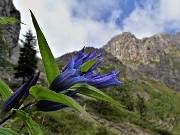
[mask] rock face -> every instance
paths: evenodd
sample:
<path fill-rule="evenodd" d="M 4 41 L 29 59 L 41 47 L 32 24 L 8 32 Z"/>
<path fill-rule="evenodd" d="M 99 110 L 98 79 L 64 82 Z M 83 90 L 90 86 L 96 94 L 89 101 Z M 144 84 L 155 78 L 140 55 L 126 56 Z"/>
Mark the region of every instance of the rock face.
<path fill-rule="evenodd" d="M 174 89 L 178 91 L 180 91 L 180 41 L 180 32 L 175 35 L 171 35 L 163 33 L 160 33 L 148 38 L 138 39 L 132 34 L 127 32 L 123 33 L 114 37 L 103 47 L 106 51 L 110 52 L 127 66 L 127 77 L 130 79 L 137 79 L 134 74 L 135 73 L 136 73 L 157 79 L 169 87 Z"/>
<path fill-rule="evenodd" d="M 4 27 L 3 30 L 3 37 L 4 37 L 6 41 L 8 46 L 9 46 L 9 54 L 8 52 L 9 59 L 11 62 L 16 63 L 18 59 L 17 56 L 18 58 L 17 51 L 15 54 L 15 51 L 19 50 L 19 46 L 18 44 L 20 29 L 20 24 L 18 23 L 13 23 L 15 24 L 10 24 Z M 20 20 L 20 13 L 15 7 L 12 0 L 0 0 L 0 16 L 3 17 L 14 17 Z"/>

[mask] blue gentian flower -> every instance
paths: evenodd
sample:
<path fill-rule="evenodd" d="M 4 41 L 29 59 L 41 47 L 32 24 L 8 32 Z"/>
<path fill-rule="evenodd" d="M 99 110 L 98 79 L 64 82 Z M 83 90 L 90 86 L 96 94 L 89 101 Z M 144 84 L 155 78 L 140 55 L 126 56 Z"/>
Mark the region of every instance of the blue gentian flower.
<path fill-rule="evenodd" d="M 84 54 L 84 47 L 73 60 L 73 57 L 71 60 L 64 69 L 63 72 L 67 70 L 69 66 L 71 69 L 78 70 L 79 75 L 77 76 L 80 78 L 84 77 L 86 79 L 85 83 L 89 84 L 90 85 L 100 89 L 109 87 L 113 86 L 117 86 L 123 83 L 123 82 L 118 81 L 118 77 L 120 73 L 116 71 L 116 70 L 104 75 L 99 74 L 101 73 L 97 73 L 93 70 L 103 61 L 103 58 L 101 58 L 102 54 L 98 54 L 95 52 L 91 55 L 90 51 L 88 54 Z M 92 60 L 96 58 L 99 58 L 99 60 L 91 66 L 91 67 L 88 71 L 84 73 L 80 72 L 80 68 L 82 65 L 83 64 L 89 60 Z M 70 83 L 68 87 L 70 87 L 72 86 Z M 73 82 L 75 83 L 79 82 L 77 81 L 78 82 Z M 59 79 L 58 81 L 60 81 Z"/>
<path fill-rule="evenodd" d="M 26 82 L 19 88 L 4 102 L 1 107 L 1 111 L 0 114 L 1 116 L 5 114 L 11 110 L 13 108 L 17 108 L 24 102 L 20 102 L 20 101 L 24 101 L 27 97 L 29 95 L 29 91 L 30 87 L 35 85 L 38 79 L 40 73 L 39 72 L 37 73 L 36 74 L 31 76 L 28 80 L 27 82 Z"/>
<path fill-rule="evenodd" d="M 115 71 L 113 71 L 107 74 L 103 75 L 99 74 L 101 73 L 97 73 L 93 70 L 102 62 L 103 59 L 101 58 L 102 54 L 97 54 L 95 51 L 92 55 L 91 52 L 84 54 L 84 49 L 86 48 L 83 48 L 78 54 L 75 58 L 72 58 L 62 71 L 62 73 L 55 78 L 52 82 L 49 88 L 50 89 L 58 93 L 59 92 L 66 90 L 72 86 L 77 83 L 85 83 L 100 89 L 103 88 L 105 88 L 113 86 L 117 86 L 123 83 L 123 82 L 118 81 L 117 77 L 118 79 L 119 72 Z M 43 111 L 52 111 L 64 108 L 67 106 L 59 103 L 43 100 L 38 102 L 37 102 L 34 107 L 38 109 L 36 110 Z M 81 72 L 80 67 L 86 62 L 90 60 L 97 59 L 95 58 L 99 58 L 99 60 L 91 66 L 87 72 Z M 64 93 L 67 95 L 75 99 L 77 97 L 76 95 L 77 91 L 75 92 L 70 92 Z"/>

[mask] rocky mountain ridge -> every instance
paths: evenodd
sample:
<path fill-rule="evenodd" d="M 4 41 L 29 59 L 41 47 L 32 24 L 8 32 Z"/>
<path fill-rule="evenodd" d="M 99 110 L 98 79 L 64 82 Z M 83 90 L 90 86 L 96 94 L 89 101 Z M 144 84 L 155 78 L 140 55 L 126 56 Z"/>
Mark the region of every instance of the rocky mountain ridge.
<path fill-rule="evenodd" d="M 173 35 L 162 33 L 157 34 L 151 37 L 147 37 L 142 39 L 138 39 L 132 34 L 128 32 L 125 32 L 125 33 L 117 35 L 110 40 L 107 44 L 103 46 L 104 49 L 120 60 L 123 64 L 127 66 L 127 69 L 129 69 L 127 73 L 127 77 L 132 80 L 137 79 L 137 73 L 143 75 L 157 79 L 169 87 L 178 91 L 180 91 L 180 83 L 179 85 L 180 79 L 180 33 Z"/>

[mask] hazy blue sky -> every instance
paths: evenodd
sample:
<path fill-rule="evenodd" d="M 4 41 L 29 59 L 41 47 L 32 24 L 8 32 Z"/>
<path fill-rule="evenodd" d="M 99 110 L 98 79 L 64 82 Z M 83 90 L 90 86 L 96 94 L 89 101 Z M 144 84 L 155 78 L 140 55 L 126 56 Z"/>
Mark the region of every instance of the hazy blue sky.
<path fill-rule="evenodd" d="M 55 57 L 59 56 L 68 52 L 81 49 L 84 46 L 88 46 L 101 47 L 107 43 L 112 37 L 123 32 L 130 32 L 134 34 L 137 38 L 141 38 L 151 36 L 157 33 L 164 32 L 174 34 L 180 31 L 180 0 L 13 0 L 16 7 L 21 13 L 21 20 L 28 25 L 26 26 L 22 26 L 21 31 L 21 35 L 25 33 L 29 27 L 34 31 L 31 20 L 29 9 L 31 9 L 36 17 L 43 32 L 50 46 Z"/>

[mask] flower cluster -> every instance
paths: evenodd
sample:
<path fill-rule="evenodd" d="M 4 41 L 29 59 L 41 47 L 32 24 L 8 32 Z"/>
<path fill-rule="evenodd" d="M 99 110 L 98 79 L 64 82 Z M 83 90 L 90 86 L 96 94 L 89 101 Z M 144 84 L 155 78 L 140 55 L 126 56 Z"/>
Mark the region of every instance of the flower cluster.
<path fill-rule="evenodd" d="M 95 51 L 92 55 L 90 52 L 86 54 L 84 54 L 84 47 L 78 54 L 75 58 L 71 58 L 70 62 L 68 63 L 62 71 L 62 73 L 55 78 L 51 84 L 49 88 L 50 89 L 58 93 L 59 92 L 63 91 L 69 88 L 75 84 L 78 83 L 86 83 L 90 85 L 100 89 L 109 87 L 113 86 L 117 86 L 121 84 L 123 83 L 119 81 L 118 82 L 117 76 L 118 78 L 119 72 L 115 71 L 113 71 L 107 74 L 103 75 L 99 74 L 101 73 L 97 73 L 93 70 L 102 62 L 103 59 L 101 58 L 102 54 L 96 54 L 96 52 Z M 41 100 L 35 104 L 36 109 L 40 111 L 52 111 L 60 109 L 66 107 L 65 105 L 51 101 Z M 92 65 L 88 70 L 87 72 L 81 72 L 81 70 L 80 69 L 83 64 L 90 60 L 97 59 L 95 58 L 99 58 L 99 60 Z M 77 94 L 78 90 L 74 91 L 70 91 L 65 93 L 67 95 L 73 98 L 77 98 L 76 92 Z"/>

